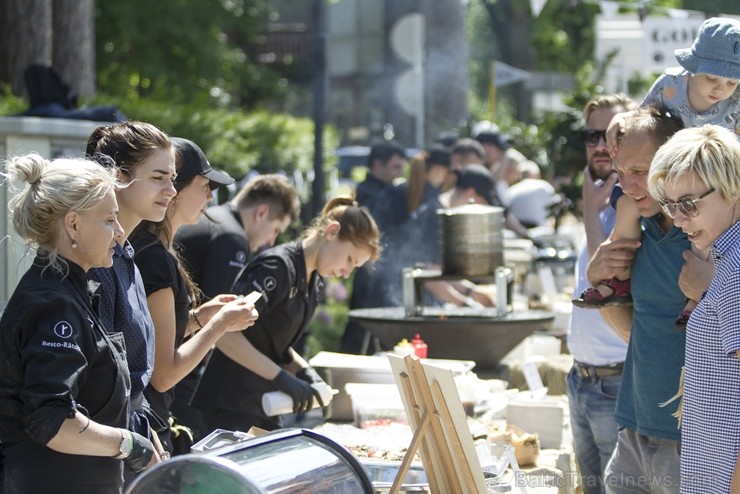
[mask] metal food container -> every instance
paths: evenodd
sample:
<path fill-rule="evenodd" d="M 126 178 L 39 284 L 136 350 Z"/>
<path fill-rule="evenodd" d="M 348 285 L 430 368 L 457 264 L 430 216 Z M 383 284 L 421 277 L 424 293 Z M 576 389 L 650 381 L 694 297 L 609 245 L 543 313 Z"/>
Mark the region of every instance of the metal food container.
<path fill-rule="evenodd" d="M 503 240 L 504 222 L 504 212 L 502 208 L 477 204 L 468 204 L 454 208 L 437 210 L 441 237 L 443 262 L 442 275 L 458 275 L 470 277 L 485 276 L 493 276 L 497 267 L 504 265 L 504 244 Z"/>
<path fill-rule="evenodd" d="M 137 478 L 127 490 L 127 494 L 198 494 L 202 493 L 235 494 L 268 494 L 279 493 L 306 494 L 371 494 L 375 492 L 364 468 L 346 449 L 324 436 L 306 429 L 282 429 L 262 436 L 245 438 L 237 433 L 226 431 L 216 431 L 193 447 L 204 452 L 175 457 L 152 468 Z"/>

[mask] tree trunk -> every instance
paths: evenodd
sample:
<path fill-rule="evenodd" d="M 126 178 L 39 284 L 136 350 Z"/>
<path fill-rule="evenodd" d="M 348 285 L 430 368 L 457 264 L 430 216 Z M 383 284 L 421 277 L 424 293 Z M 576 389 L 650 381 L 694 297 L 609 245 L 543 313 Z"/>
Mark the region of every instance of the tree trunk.
<path fill-rule="evenodd" d="M 82 97 L 94 95 L 95 89 L 95 60 L 94 37 L 94 0 L 53 0 L 53 47 L 52 62 L 53 66 L 78 95 Z"/>
<path fill-rule="evenodd" d="M 426 58 L 424 62 L 426 111 L 426 133 L 427 141 L 432 141 L 441 131 L 454 129 L 467 120 L 468 114 L 467 101 L 468 79 L 468 53 L 464 28 L 463 9 L 460 0 L 433 0 L 425 2 L 426 26 Z"/>
<path fill-rule="evenodd" d="M 0 0 L 0 83 L 10 84 L 13 94 L 21 96 L 27 94 L 23 77 L 25 68 L 29 65 L 35 63 L 50 65 L 52 52 L 52 29 L 51 0 Z"/>

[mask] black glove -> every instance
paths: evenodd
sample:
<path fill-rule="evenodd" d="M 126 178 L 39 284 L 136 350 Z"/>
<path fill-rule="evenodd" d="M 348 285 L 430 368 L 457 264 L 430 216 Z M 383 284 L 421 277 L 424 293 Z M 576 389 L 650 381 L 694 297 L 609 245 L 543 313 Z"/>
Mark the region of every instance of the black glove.
<path fill-rule="evenodd" d="M 311 409 L 313 405 L 313 398 L 316 398 L 319 403 L 323 406 L 319 393 L 307 382 L 292 375 L 283 368 L 279 373 L 273 381 L 273 382 L 279 390 L 289 395 L 293 400 L 293 412 L 296 414 L 304 413 Z"/>
<path fill-rule="evenodd" d="M 135 432 L 130 432 L 133 440 L 133 447 L 131 453 L 126 457 L 122 459 L 127 467 L 135 472 L 143 471 L 148 466 L 155 451 L 155 449 L 151 441 L 142 435 Z"/>
<path fill-rule="evenodd" d="M 310 384 L 324 383 L 323 379 L 319 375 L 313 367 L 306 367 L 301 369 L 296 373 L 296 377 Z"/>
<path fill-rule="evenodd" d="M 313 367 L 302 368 L 297 372 L 296 376 L 300 379 L 304 380 L 310 384 L 318 384 L 320 383 L 328 387 L 328 386 Z M 322 414 L 324 419 L 327 420 L 331 417 L 330 411 L 328 406 L 324 404 L 320 397 L 317 401 L 319 402 L 322 408 Z"/>

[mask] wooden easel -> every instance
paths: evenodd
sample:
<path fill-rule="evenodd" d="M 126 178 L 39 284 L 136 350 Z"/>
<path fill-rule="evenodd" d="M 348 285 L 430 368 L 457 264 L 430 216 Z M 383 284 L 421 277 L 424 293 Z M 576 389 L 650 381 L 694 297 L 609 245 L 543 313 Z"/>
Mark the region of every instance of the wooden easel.
<path fill-rule="evenodd" d="M 432 494 L 477 494 L 487 492 L 484 478 L 451 371 L 423 363 L 414 356 L 401 357 L 389 355 L 392 370 L 403 401 L 408 421 L 414 432 L 412 439 L 389 493 L 394 494 L 398 493 L 412 461 L 418 449 Z"/>

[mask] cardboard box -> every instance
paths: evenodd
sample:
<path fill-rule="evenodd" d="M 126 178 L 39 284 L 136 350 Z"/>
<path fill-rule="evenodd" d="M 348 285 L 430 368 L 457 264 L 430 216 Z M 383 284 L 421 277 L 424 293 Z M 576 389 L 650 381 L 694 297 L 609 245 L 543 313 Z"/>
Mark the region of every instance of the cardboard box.
<path fill-rule="evenodd" d="M 566 437 L 565 431 L 569 430 L 569 410 L 566 396 L 543 396 L 537 399 L 527 399 L 526 395 L 517 397 L 507 404 L 507 423 L 519 427 L 528 433 L 538 433 L 541 447 L 546 448 L 561 449 L 563 442 Z"/>

